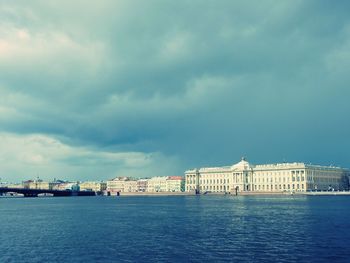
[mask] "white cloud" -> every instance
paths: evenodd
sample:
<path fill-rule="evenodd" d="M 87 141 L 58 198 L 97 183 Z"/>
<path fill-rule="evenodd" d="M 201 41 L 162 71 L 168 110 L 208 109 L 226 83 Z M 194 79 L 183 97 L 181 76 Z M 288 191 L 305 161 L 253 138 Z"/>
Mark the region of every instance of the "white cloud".
<path fill-rule="evenodd" d="M 102 67 L 107 56 L 105 46 L 102 41 L 82 40 L 77 40 L 63 31 L 54 31 L 47 28 L 43 28 L 39 30 L 32 30 L 29 28 L 18 27 L 13 25 L 8 25 L 0 29 L 0 68 L 3 68 L 3 74 L 12 68 L 19 74 L 34 72 L 40 73 L 44 72 L 50 75 L 63 77 L 71 74 L 71 70 L 76 69 L 82 70 L 89 74 L 95 75 L 98 70 Z"/>
<path fill-rule="evenodd" d="M 1 143 L 2 173 L 21 178 L 36 174 L 66 178 L 106 178 L 118 173 L 137 175 L 164 174 L 185 170 L 187 165 L 225 160 L 241 155 L 240 139 L 251 142 L 248 146 L 258 155 L 267 156 L 265 149 L 259 145 L 260 128 L 266 131 L 265 141 L 272 142 L 281 136 L 290 135 L 295 136 L 269 151 L 271 157 L 282 148 L 300 155 L 306 138 L 313 138 L 316 146 L 328 139 L 316 137 L 313 129 L 296 129 L 301 132 L 283 131 L 284 124 L 293 122 L 297 111 L 300 128 L 311 121 L 324 123 L 330 107 L 337 124 L 326 128 L 327 136 L 338 139 L 344 150 L 348 148 L 346 136 L 337 136 L 337 130 L 347 130 L 347 124 L 343 124 L 343 113 L 349 111 L 348 97 L 349 33 L 346 29 L 349 17 L 342 5 L 333 5 L 332 12 L 317 2 L 289 1 L 278 3 L 273 0 L 263 4 L 259 2 L 231 1 L 210 2 L 186 1 L 182 3 L 162 1 L 139 2 L 129 1 L 35 1 L 14 1 L 0 5 L 0 132 L 8 132 Z M 329 93 L 340 95 L 329 100 Z M 332 92 L 322 93 L 328 87 L 332 87 Z M 122 149 L 122 152 L 109 151 L 105 149 Z M 312 151 L 307 149 L 302 153 L 312 155 Z M 183 156 L 179 166 L 176 156 Z M 310 119 L 310 108 L 316 113 Z"/>
<path fill-rule="evenodd" d="M 160 174 L 170 167 L 175 168 L 177 160 L 173 158 L 166 158 L 162 154 L 158 153 L 128 152 L 111 152 L 83 147 L 76 147 L 65 144 L 57 139 L 44 135 L 17 135 L 6 133 L 0 133 L 0 177 L 6 180 L 10 180 L 18 181 L 39 176 L 45 179 L 51 179 L 58 177 L 64 179 L 87 180 L 91 179 L 100 180 L 104 180 L 116 176 L 124 175 L 142 177 Z"/>

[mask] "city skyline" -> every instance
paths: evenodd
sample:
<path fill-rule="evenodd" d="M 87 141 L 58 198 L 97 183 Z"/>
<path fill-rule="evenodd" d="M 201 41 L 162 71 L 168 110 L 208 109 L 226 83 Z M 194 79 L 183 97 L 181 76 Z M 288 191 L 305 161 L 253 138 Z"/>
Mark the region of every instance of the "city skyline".
<path fill-rule="evenodd" d="M 350 167 L 347 151 L 350 147 L 346 114 L 350 111 L 347 67 L 350 60 L 350 19 L 347 13 L 350 4 L 345 1 L 222 1 L 218 2 L 210 1 L 104 1 L 29 1 L 0 1 L 0 176 L 5 182 L 39 177 L 45 180 L 64 178 L 68 180 L 104 180 L 118 176 L 145 177 L 168 175 L 183 175 L 186 170 L 196 167 L 231 165 L 243 155 L 255 163 L 301 162 L 344 167 Z"/>

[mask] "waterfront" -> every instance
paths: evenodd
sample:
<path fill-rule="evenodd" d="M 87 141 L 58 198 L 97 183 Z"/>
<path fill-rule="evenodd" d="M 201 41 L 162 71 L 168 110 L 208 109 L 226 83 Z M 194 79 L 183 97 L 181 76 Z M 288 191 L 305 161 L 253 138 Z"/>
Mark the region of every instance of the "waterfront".
<path fill-rule="evenodd" d="M 30 199 L 20 198 L 0 198 L 1 225 L 0 236 L 0 262 L 204 262 L 236 261 L 245 262 L 348 262 L 350 257 L 348 245 L 350 237 L 350 198 L 346 196 L 219 196 L 136 196 L 115 198 L 111 197 L 37 198 Z"/>

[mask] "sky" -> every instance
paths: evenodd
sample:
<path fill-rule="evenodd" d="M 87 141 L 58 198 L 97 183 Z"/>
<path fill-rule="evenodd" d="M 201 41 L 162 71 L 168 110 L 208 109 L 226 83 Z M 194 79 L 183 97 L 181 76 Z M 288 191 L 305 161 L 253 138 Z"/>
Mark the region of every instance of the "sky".
<path fill-rule="evenodd" d="M 33 178 L 75 180 L 105 180 L 120 176 L 142 177 L 176 175 L 183 175 L 186 169 L 236 164 L 244 155 L 251 164 L 298 162 L 349 167 L 350 132 L 350 30 L 349 1 L 301 0 L 199 1 L 194 0 L 124 1 L 109 0 L 87 1 L 78 0 L 36 1 L 0 0 L 0 177 L 2 181 L 15 182 Z"/>

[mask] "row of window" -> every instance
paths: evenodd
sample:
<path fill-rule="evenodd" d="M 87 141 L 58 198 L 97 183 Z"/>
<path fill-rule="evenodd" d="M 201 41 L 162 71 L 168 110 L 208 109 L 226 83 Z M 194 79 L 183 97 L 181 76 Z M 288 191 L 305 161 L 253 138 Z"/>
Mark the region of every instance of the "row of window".
<path fill-rule="evenodd" d="M 254 177 L 253 182 L 256 183 L 268 183 L 279 182 L 277 183 L 283 182 L 283 183 L 287 182 L 291 179 L 287 177 L 270 178 L 266 178 Z M 336 183 L 340 181 L 340 179 L 339 178 L 329 177 L 315 177 L 307 176 L 307 180 L 310 181 L 315 180 L 313 181 L 324 182 L 331 182 Z M 202 184 L 223 184 L 228 183 L 231 181 L 228 179 L 223 178 L 225 179 L 199 179 L 199 183 Z M 305 181 L 305 177 L 304 175 L 298 176 L 299 175 L 294 176 L 294 174 L 291 178 L 292 182 L 303 182 Z M 187 185 L 188 184 L 195 184 L 196 180 L 191 178 L 186 180 Z M 237 179 L 236 180 L 232 181 L 237 183 L 241 182 L 240 178 L 235 178 Z M 248 183 L 248 178 L 249 177 L 245 178 L 245 182 Z"/>
<path fill-rule="evenodd" d="M 325 177 L 327 178 L 314 177 L 314 181 L 321 182 L 326 182 L 324 183 L 331 182 L 336 183 L 340 181 L 339 179 L 335 178 L 329 178 Z"/>
<path fill-rule="evenodd" d="M 225 191 L 227 190 L 228 192 L 229 188 L 227 185 L 227 187 L 225 186 L 200 186 L 200 190 L 213 191 Z"/>
<path fill-rule="evenodd" d="M 304 184 L 280 184 L 278 185 L 254 185 L 254 190 L 257 191 L 263 191 L 284 190 L 304 190 L 305 188 Z M 225 186 L 218 186 L 204 185 L 206 186 L 201 186 L 198 188 L 202 191 L 228 191 L 229 189 L 229 187 L 224 185 Z M 194 187 L 187 187 L 187 190 L 194 190 Z"/>
<path fill-rule="evenodd" d="M 205 179 L 207 180 L 203 179 L 204 180 L 200 179 L 200 184 L 216 184 L 214 183 L 220 184 L 218 183 L 222 184 L 229 183 L 230 181 L 229 179 L 225 180 L 227 179 Z"/>
<path fill-rule="evenodd" d="M 254 190 L 258 191 L 259 190 L 263 190 L 261 191 L 268 190 L 291 190 L 298 189 L 298 190 L 302 189 L 303 191 L 304 187 L 304 184 L 280 184 L 278 185 L 254 185 Z"/>
<path fill-rule="evenodd" d="M 263 182 L 261 183 L 270 182 L 270 183 L 277 182 L 288 182 L 290 178 L 286 177 L 280 178 L 280 177 L 278 178 L 254 178 L 254 183 L 258 183 Z M 305 177 L 303 176 L 299 177 L 299 176 L 295 177 L 292 177 L 292 181 L 304 181 L 305 179 Z"/>
<path fill-rule="evenodd" d="M 312 170 L 305 170 L 307 171 L 301 170 L 295 170 L 289 171 L 291 170 L 286 170 L 284 171 L 277 171 L 265 172 L 257 171 L 253 172 L 254 175 L 259 177 L 262 176 L 274 176 L 289 175 L 296 176 L 301 175 L 299 176 L 310 175 L 314 175 L 314 176 L 318 175 L 320 176 L 329 175 L 330 173 L 334 175 L 339 175 L 343 173 L 340 171 L 316 170 L 318 171 Z M 199 174 L 199 177 L 206 179 L 205 177 L 207 176 L 216 178 L 221 177 L 233 175 L 236 176 L 240 176 L 244 173 L 232 173 L 222 172 L 224 173 L 210 174 L 212 173 L 206 174 Z M 195 178 L 197 174 L 187 174 L 186 176 L 189 178 Z"/>
<path fill-rule="evenodd" d="M 287 191 L 299 190 L 304 191 L 305 189 L 305 185 L 303 184 L 281 184 L 277 185 L 254 185 L 253 188 L 254 191 Z M 230 190 L 229 186 L 217 186 L 205 185 L 198 188 L 202 191 L 228 191 Z M 307 184 L 307 189 L 325 189 L 325 190 L 332 186 L 335 190 L 340 189 L 340 186 L 336 184 L 337 185 L 323 184 Z M 185 190 L 190 191 L 195 190 L 195 186 L 187 186 Z"/>

